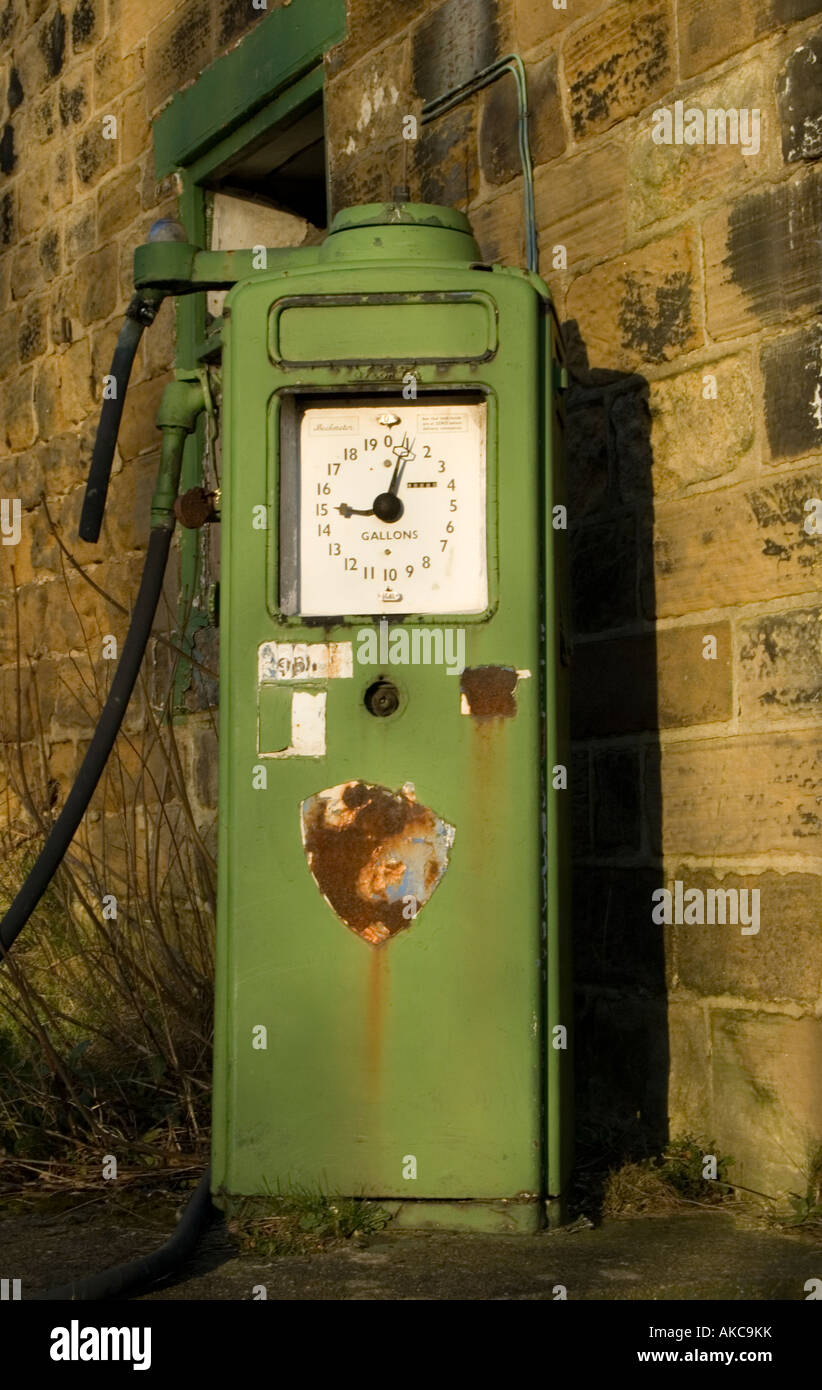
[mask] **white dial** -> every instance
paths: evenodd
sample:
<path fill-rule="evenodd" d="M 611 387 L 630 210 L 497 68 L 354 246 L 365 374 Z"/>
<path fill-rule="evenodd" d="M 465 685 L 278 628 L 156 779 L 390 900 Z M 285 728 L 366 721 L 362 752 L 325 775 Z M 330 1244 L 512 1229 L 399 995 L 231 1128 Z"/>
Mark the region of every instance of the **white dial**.
<path fill-rule="evenodd" d="M 298 611 L 305 616 L 390 614 L 470 614 L 483 612 L 488 606 L 486 547 L 486 408 L 484 403 L 416 400 L 306 407 L 300 425 Z"/>

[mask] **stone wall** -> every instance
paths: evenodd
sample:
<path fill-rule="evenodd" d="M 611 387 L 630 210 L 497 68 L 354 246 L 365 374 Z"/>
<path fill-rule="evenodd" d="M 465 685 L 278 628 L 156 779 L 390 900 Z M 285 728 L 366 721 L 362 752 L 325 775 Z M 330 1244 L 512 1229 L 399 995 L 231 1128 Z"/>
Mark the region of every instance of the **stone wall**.
<path fill-rule="evenodd" d="M 643 1143 L 690 1130 L 736 1159 L 735 1178 L 765 1191 L 802 1190 L 822 1128 L 822 826 L 820 546 L 804 504 L 822 493 L 822 333 L 816 320 L 822 276 L 821 6 L 797 0 L 615 0 L 444 0 L 348 0 L 348 38 L 327 57 L 328 153 L 332 207 L 384 198 L 406 180 L 414 197 L 468 210 L 487 259 L 525 260 L 514 84 L 507 76 L 403 142 L 402 118 L 503 54 L 518 51 L 526 62 L 541 269 L 556 298 L 574 373 L 568 404 L 575 639 L 573 719 L 578 1107 L 580 1130 Z M 84 473 L 116 329 L 129 294 L 130 254 L 155 218 L 174 211 L 174 187 L 154 185 L 149 123 L 166 101 L 260 17 L 249 1 L 77 0 L 75 4 L 12 0 L 0 12 L 0 381 L 0 495 L 23 499 L 23 539 L 0 553 L 0 662 L 6 738 L 14 736 L 16 713 L 14 574 L 24 655 L 37 674 L 39 708 L 23 697 L 24 742 L 44 728 L 50 776 L 64 788 L 89 729 L 66 693 L 87 655 L 78 620 L 94 643 L 125 630 L 125 616 L 75 575 L 66 581 L 39 495 L 86 573 L 124 608 L 135 594 L 156 452 L 153 416 L 174 352 L 170 305 L 143 343 L 126 409 L 104 540 L 99 551 L 75 540 Z M 761 929 L 651 922 L 652 892 L 679 880 L 686 889 L 758 889 Z M 759 144 L 657 144 L 655 110 L 759 111 Z M 192 734 L 190 768 L 214 766 Z M 103 116 L 117 116 L 117 140 L 102 139 Z M 25 822 L 11 795 L 5 811 L 21 827 Z M 203 774 L 197 796 L 213 800 L 213 786 Z"/>
<path fill-rule="evenodd" d="M 103 656 L 108 636 L 122 644 L 141 571 L 158 450 L 155 414 L 174 357 L 174 307 L 167 301 L 141 346 L 133 371 L 101 540 L 95 547 L 78 541 L 77 527 L 102 389 L 125 308 L 132 294 L 131 256 L 155 219 L 177 213 L 174 179 L 155 184 L 151 123 L 158 111 L 209 62 L 235 45 L 263 15 L 244 0 L 197 0 L 176 5 L 170 0 L 7 0 L 0 17 L 0 497 L 22 501 L 20 544 L 0 547 L 0 730 L 14 769 L 9 779 L 1 766 L 3 817 L 18 841 L 31 832 L 31 818 L 20 805 L 16 745 L 19 732 L 37 810 L 60 801 L 77 768 L 116 662 Z M 194 808 L 202 825 L 214 820 L 213 748 L 205 760 L 194 750 L 191 729 L 182 735 Z M 120 755 L 134 787 L 151 796 L 137 753 L 120 740 Z M 160 703 L 166 692 L 168 662 L 151 667 L 152 693 Z M 167 627 L 176 623 L 176 573 L 171 567 L 165 616 Z M 145 720 L 138 691 L 125 726 L 136 734 Z M 56 542 L 54 527 L 95 587 L 79 576 Z M 213 744 L 213 720 L 203 717 L 197 743 Z M 22 677 L 20 718 L 17 706 L 17 608 Z"/>

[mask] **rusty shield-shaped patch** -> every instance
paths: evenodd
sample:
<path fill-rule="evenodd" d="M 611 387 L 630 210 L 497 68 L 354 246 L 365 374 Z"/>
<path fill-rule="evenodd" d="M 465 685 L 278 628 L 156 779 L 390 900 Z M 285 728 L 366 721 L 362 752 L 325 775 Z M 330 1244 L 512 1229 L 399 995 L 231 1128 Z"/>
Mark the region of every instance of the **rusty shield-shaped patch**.
<path fill-rule="evenodd" d="M 308 865 L 320 891 L 337 917 L 363 940 L 378 947 L 411 926 L 421 907 L 429 900 L 446 869 L 456 830 L 415 799 L 413 785 L 406 783 L 399 792 L 361 781 L 350 781 L 312 795 L 301 803 L 302 837 Z"/>

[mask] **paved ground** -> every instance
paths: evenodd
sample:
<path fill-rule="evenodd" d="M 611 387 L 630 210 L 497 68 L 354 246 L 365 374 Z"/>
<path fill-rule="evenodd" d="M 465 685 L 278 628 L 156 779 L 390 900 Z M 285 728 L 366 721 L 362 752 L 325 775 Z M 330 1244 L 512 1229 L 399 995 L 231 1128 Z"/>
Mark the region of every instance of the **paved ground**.
<path fill-rule="evenodd" d="M 489 1236 L 387 1231 L 318 1254 L 267 1259 L 237 1253 L 223 1224 L 215 1224 L 176 1283 L 146 1297 L 165 1300 L 250 1299 L 255 1285 L 265 1284 L 269 1300 L 551 1300 L 557 1285 L 564 1285 L 570 1300 L 804 1300 L 806 1279 L 822 1277 L 822 1244 L 811 1237 L 765 1228 L 748 1215 L 699 1209 L 681 1214 L 610 1221 L 600 1227 L 528 1236 Z M 91 1206 L 57 1214 L 20 1214 L 0 1220 L 0 1276 L 22 1278 L 24 1295 L 152 1250 L 171 1229 L 168 1203 L 153 1208 L 147 1198 L 144 1215 L 114 1213 Z"/>

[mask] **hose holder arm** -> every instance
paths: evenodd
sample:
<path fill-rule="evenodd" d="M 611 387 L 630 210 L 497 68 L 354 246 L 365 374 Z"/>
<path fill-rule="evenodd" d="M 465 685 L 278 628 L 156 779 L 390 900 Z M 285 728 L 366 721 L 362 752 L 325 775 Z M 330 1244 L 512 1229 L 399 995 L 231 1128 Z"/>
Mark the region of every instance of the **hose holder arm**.
<path fill-rule="evenodd" d="M 166 386 L 157 415 L 157 424 L 163 435 L 160 464 L 151 509 L 151 529 L 173 531 L 175 524 L 174 505 L 178 495 L 185 438 L 195 430 L 198 417 L 206 408 L 203 386 L 197 373 L 178 369 L 174 380 Z"/>

